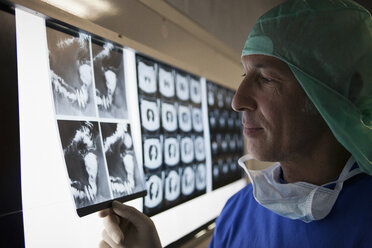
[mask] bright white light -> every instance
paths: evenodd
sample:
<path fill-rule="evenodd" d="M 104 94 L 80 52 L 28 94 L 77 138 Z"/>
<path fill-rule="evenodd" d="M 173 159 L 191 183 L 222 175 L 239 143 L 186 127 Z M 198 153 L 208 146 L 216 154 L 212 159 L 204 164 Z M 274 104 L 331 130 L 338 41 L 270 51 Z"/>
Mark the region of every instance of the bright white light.
<path fill-rule="evenodd" d="M 117 9 L 113 8 L 113 7 L 109 2 L 102 0 L 41 0 L 47 3 L 72 14 L 78 16 L 82 18 L 91 20 L 95 20 L 104 15 L 113 15 L 117 14 Z"/>

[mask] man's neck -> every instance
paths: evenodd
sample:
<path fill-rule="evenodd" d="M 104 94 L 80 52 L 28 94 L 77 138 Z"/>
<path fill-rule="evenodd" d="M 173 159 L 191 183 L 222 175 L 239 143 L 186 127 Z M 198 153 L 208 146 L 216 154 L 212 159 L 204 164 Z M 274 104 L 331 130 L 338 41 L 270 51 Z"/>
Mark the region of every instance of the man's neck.
<path fill-rule="evenodd" d="M 321 185 L 333 181 L 341 172 L 350 156 L 350 153 L 340 144 L 334 139 L 328 139 L 328 142 L 320 142 L 320 144 L 311 151 L 307 151 L 305 155 L 294 157 L 287 161 L 280 161 L 283 171 L 283 178 L 286 182 L 291 183 L 302 181 L 316 185 Z"/>

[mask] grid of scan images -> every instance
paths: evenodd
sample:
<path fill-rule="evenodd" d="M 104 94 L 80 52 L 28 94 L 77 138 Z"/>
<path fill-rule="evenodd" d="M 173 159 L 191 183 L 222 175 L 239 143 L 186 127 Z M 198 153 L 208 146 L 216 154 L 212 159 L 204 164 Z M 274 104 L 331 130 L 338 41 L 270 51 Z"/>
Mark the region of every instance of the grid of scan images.
<path fill-rule="evenodd" d="M 232 110 L 231 106 L 231 102 L 234 95 L 234 91 L 211 82 L 207 80 L 207 92 L 208 112 L 210 136 L 212 160 L 212 186 L 213 190 L 228 184 L 241 178 L 242 178 L 242 171 L 238 165 L 237 160 L 244 154 L 244 141 L 242 133 L 241 117 L 238 113 Z"/>
<path fill-rule="evenodd" d="M 142 140 L 144 169 L 148 193 L 144 200 L 144 213 L 150 216 L 182 203 L 206 192 L 206 173 L 204 131 L 202 109 L 202 96 L 200 78 L 149 58 L 137 54 L 136 58 L 140 116 L 142 128 Z"/>
<path fill-rule="evenodd" d="M 79 216 L 83 216 L 108 206 L 112 199 L 126 200 L 145 195 L 146 191 L 143 172 L 138 166 L 135 155 L 126 99 L 124 76 L 123 53 L 122 48 L 114 44 L 86 34 L 52 23 L 47 23 L 47 43 L 49 55 L 51 89 L 54 102 L 56 118 L 72 196 Z"/>

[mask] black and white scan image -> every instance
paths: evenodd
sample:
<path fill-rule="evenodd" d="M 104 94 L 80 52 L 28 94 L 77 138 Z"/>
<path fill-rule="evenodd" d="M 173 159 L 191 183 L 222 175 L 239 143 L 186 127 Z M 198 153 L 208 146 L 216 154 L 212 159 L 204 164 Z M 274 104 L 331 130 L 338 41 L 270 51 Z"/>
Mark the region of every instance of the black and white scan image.
<path fill-rule="evenodd" d="M 204 140 L 205 139 L 201 136 L 197 136 L 194 141 L 195 152 L 195 156 L 196 160 L 201 161 L 203 161 L 205 158 Z"/>
<path fill-rule="evenodd" d="M 168 201 L 173 201 L 179 198 L 181 189 L 180 185 L 180 177 L 177 170 L 170 170 L 168 174 L 165 177 L 165 199 Z"/>
<path fill-rule="evenodd" d="M 187 166 L 183 168 L 183 169 L 181 181 L 182 189 L 182 194 L 186 196 L 191 195 L 195 190 L 195 174 L 193 169 L 191 166 Z"/>
<path fill-rule="evenodd" d="M 163 182 L 160 176 L 161 175 L 154 174 L 149 177 L 146 181 L 147 192 L 148 192 L 145 198 L 144 199 L 144 206 L 148 208 L 154 208 L 160 205 L 162 201 L 163 197 Z"/>
<path fill-rule="evenodd" d="M 56 115 L 90 116 L 96 116 L 96 109 L 94 101 L 94 90 L 93 83 L 92 66 L 90 54 L 90 36 L 83 33 L 76 33 L 75 36 L 47 27 L 47 40 L 49 53 L 50 71 L 50 76 L 52 87 Z"/>
<path fill-rule="evenodd" d="M 227 90 L 226 91 L 225 96 L 224 100 L 225 98 L 225 105 L 226 107 L 231 106 L 232 100 L 235 93 L 233 92 L 235 91 Z"/>
<path fill-rule="evenodd" d="M 202 132 L 203 130 L 203 121 L 202 110 L 199 108 L 192 108 L 192 121 L 193 129 L 197 132 Z"/>
<path fill-rule="evenodd" d="M 178 164 L 180 160 L 179 143 L 177 138 L 173 137 L 169 137 L 164 139 L 164 161 L 166 165 L 173 166 Z"/>
<path fill-rule="evenodd" d="M 96 101 L 98 108 L 100 117 L 123 119 L 127 119 L 128 117 L 124 79 L 123 53 L 121 49 L 116 47 L 111 43 L 107 43 L 100 45 L 93 42 L 92 43 L 93 65 L 96 90 Z"/>
<path fill-rule="evenodd" d="M 192 125 L 191 114 L 191 110 L 189 106 L 187 105 L 179 105 L 178 108 L 178 114 L 179 126 L 182 132 L 187 132 L 191 131 Z"/>
<path fill-rule="evenodd" d="M 140 101 L 141 116 L 142 126 L 148 131 L 155 131 L 159 130 L 160 126 L 159 110 L 157 102 L 145 100 L 143 97 Z"/>
<path fill-rule="evenodd" d="M 185 101 L 189 100 L 189 84 L 188 77 L 180 74 L 181 73 L 177 73 L 176 76 L 176 94 L 179 99 L 183 101 Z"/>
<path fill-rule="evenodd" d="M 102 151 L 101 138 L 100 136 L 97 122 L 79 121 L 73 121 L 59 120 L 58 125 L 61 141 L 72 193 L 77 209 L 111 199 L 110 189 L 107 177 L 107 172 Z"/>
<path fill-rule="evenodd" d="M 218 160 L 219 165 L 220 164 L 222 163 L 222 173 L 226 175 L 229 173 L 229 165 L 228 165 L 226 160 L 224 159 L 220 159 L 222 160 Z M 221 161 L 223 162 L 220 162 Z"/>
<path fill-rule="evenodd" d="M 224 101 L 225 95 L 225 89 L 221 88 L 219 90 L 218 88 L 217 95 L 217 104 L 218 108 L 222 108 L 226 105 L 224 105 L 225 103 L 225 99 Z"/>
<path fill-rule="evenodd" d="M 200 190 L 204 190 L 206 187 L 206 175 L 207 175 L 206 171 L 206 167 L 204 163 L 201 163 L 196 166 L 195 180 L 196 182 L 196 189 L 200 191 Z"/>
<path fill-rule="evenodd" d="M 175 96 L 175 89 L 174 78 L 173 74 L 172 69 L 163 67 L 164 66 L 159 66 L 159 76 L 158 74 L 159 80 L 159 90 L 162 95 L 166 97 L 170 98 Z"/>
<path fill-rule="evenodd" d="M 192 102 L 197 104 L 201 103 L 201 94 L 202 96 L 201 90 L 201 86 L 200 81 L 195 79 L 191 77 L 190 82 L 190 97 Z"/>
<path fill-rule="evenodd" d="M 110 185 L 114 198 L 117 198 L 137 192 L 145 190 L 140 172 L 134 155 L 132 138 L 129 124 L 125 123 L 100 123 L 101 127 L 103 143 L 103 147 L 105 154 L 108 169 Z"/>
<path fill-rule="evenodd" d="M 208 106 L 210 107 L 214 107 L 215 103 L 215 92 L 216 88 L 213 84 L 213 83 L 208 82 L 207 87 L 208 88 L 207 97 Z"/>
<path fill-rule="evenodd" d="M 182 138 L 181 139 L 181 159 L 183 163 L 191 163 L 194 159 L 194 149 L 193 140 L 189 137 L 184 137 Z"/>
<path fill-rule="evenodd" d="M 173 132 L 177 130 L 178 126 L 177 121 L 177 114 L 175 105 L 170 103 L 164 102 L 162 102 L 161 105 L 162 121 L 162 125 L 165 130 L 169 132 Z"/>
<path fill-rule="evenodd" d="M 234 130 L 235 119 L 235 115 L 236 113 L 231 111 L 229 114 L 229 116 L 227 122 L 227 126 L 229 130 Z"/>
<path fill-rule="evenodd" d="M 157 169 L 162 165 L 162 150 L 161 143 L 159 138 L 146 138 L 143 143 L 144 163 L 145 167 L 152 170 Z"/>
<path fill-rule="evenodd" d="M 156 68 L 155 64 L 149 63 L 148 64 L 143 61 L 139 60 L 137 65 L 138 73 L 138 84 L 140 89 L 144 92 L 148 94 L 153 94 L 157 91 L 156 74 Z"/>
<path fill-rule="evenodd" d="M 211 129 L 213 129 L 211 130 L 216 129 L 217 125 L 217 119 L 216 121 L 215 111 L 209 111 L 209 123 Z M 218 109 L 217 112 L 218 114 Z"/>

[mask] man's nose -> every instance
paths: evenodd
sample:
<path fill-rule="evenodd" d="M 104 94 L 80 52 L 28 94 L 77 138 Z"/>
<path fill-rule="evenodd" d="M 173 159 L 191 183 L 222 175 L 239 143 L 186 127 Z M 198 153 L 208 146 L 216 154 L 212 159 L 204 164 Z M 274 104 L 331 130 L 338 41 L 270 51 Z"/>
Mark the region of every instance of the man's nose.
<path fill-rule="evenodd" d="M 251 85 L 248 78 L 246 77 L 241 83 L 239 87 L 235 93 L 233 98 L 232 101 L 231 105 L 234 111 L 238 112 L 247 111 L 245 110 L 253 111 L 257 109 L 257 103 L 254 97 L 254 90 Z"/>

